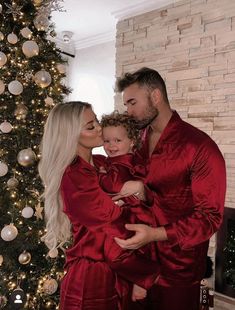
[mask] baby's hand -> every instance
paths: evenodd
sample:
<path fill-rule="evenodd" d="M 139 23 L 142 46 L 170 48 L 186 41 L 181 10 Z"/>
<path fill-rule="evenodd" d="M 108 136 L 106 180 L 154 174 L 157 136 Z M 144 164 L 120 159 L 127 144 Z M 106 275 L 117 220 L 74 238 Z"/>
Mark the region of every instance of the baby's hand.
<path fill-rule="evenodd" d="M 132 301 L 136 301 L 142 299 L 144 299 L 145 298 L 147 294 L 147 290 L 135 284 L 133 285 L 132 294 Z"/>
<path fill-rule="evenodd" d="M 102 165 L 99 169 L 99 173 L 105 173 L 106 175 L 107 171 L 106 170 Z"/>

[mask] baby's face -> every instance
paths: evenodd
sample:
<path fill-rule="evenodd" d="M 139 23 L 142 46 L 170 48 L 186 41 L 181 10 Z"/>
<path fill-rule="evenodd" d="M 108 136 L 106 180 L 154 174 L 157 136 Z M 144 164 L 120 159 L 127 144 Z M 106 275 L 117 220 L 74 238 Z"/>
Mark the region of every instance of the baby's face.
<path fill-rule="evenodd" d="M 128 138 L 126 129 L 124 127 L 120 126 L 115 127 L 115 126 L 104 127 L 103 130 L 104 150 L 109 157 L 113 157 L 126 154 L 132 152 L 132 148 L 134 144 L 132 140 Z"/>

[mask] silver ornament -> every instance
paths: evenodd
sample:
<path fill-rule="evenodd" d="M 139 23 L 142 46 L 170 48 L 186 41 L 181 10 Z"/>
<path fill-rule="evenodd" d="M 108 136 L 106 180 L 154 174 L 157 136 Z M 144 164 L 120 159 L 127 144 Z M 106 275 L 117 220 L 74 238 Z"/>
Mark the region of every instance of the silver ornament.
<path fill-rule="evenodd" d="M 28 58 L 38 55 L 39 51 L 39 47 L 37 43 L 34 41 L 31 40 L 24 42 L 22 46 L 22 50 L 25 56 L 29 57 Z"/>
<path fill-rule="evenodd" d="M 5 65 L 7 61 L 7 57 L 4 53 L 0 51 L 0 68 L 4 66 Z"/>
<path fill-rule="evenodd" d="M 36 159 L 36 155 L 31 148 L 27 148 L 22 150 L 18 153 L 17 160 L 20 165 L 25 167 L 33 165 Z"/>
<path fill-rule="evenodd" d="M 33 208 L 26 206 L 22 211 L 21 213 L 24 218 L 31 218 L 33 216 L 34 212 Z"/>
<path fill-rule="evenodd" d="M 31 260 L 31 254 L 29 252 L 25 251 L 19 255 L 18 259 L 19 263 L 24 265 L 28 264 Z"/>
<path fill-rule="evenodd" d="M 13 223 L 10 224 L 5 226 L 1 231 L 1 238 L 5 241 L 10 241 L 14 240 L 17 236 L 18 235 L 18 231 L 16 227 L 15 227 Z"/>

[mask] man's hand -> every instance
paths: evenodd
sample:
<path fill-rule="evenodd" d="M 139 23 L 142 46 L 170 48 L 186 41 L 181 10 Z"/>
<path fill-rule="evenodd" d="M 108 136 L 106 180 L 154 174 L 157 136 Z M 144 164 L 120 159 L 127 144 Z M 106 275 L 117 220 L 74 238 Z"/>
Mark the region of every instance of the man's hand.
<path fill-rule="evenodd" d="M 116 242 L 121 248 L 130 249 L 138 249 L 143 246 L 151 242 L 156 241 L 162 241 L 167 240 L 167 235 L 164 227 L 162 227 L 154 228 L 144 224 L 127 224 L 126 223 L 125 228 L 131 231 L 135 231 L 135 235 L 132 237 L 128 239 L 124 240 L 116 237 L 114 238 Z"/>

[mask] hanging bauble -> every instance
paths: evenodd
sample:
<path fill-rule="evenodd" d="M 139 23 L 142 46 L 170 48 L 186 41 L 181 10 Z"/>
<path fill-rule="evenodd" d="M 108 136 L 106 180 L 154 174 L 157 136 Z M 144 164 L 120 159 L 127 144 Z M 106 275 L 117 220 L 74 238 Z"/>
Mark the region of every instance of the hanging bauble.
<path fill-rule="evenodd" d="M 23 209 L 21 213 L 24 218 L 31 218 L 33 216 L 34 212 L 33 208 L 27 206 L 24 208 Z"/>
<path fill-rule="evenodd" d="M 0 13 L 2 13 L 2 4 L 0 4 Z"/>
<path fill-rule="evenodd" d="M 29 252 L 25 251 L 24 251 L 19 255 L 18 259 L 19 263 L 24 265 L 29 263 L 31 260 L 31 254 Z"/>
<path fill-rule="evenodd" d="M 5 65 L 7 61 L 7 57 L 4 53 L 0 51 L 0 68 L 4 66 Z"/>
<path fill-rule="evenodd" d="M 7 37 L 7 41 L 11 44 L 16 44 L 18 42 L 18 38 L 14 33 L 10 33 Z"/>
<path fill-rule="evenodd" d="M 33 4 L 36 6 L 40 6 L 41 5 L 43 0 L 33 0 Z"/>
<path fill-rule="evenodd" d="M 8 167 L 6 163 L 5 165 L 5 163 L 0 161 L 0 177 L 1 177 L 6 175 L 8 171 Z"/>
<path fill-rule="evenodd" d="M 23 91 L 23 86 L 19 81 L 15 80 L 11 82 L 8 85 L 8 89 L 11 94 L 16 95 L 20 95 Z"/>
<path fill-rule="evenodd" d="M 5 85 L 3 81 L 1 79 L 0 82 L 0 94 L 4 93 L 5 89 Z"/>
<path fill-rule="evenodd" d="M 1 31 L 0 34 L 0 41 L 4 40 L 4 35 Z"/>
<path fill-rule="evenodd" d="M 26 295 L 24 291 L 18 286 L 12 292 L 9 299 L 10 303 L 11 309 L 23 309 L 26 301 Z"/>
<path fill-rule="evenodd" d="M 4 133 L 10 133 L 12 130 L 12 126 L 9 122 L 5 121 L 4 122 L 0 124 L 0 130 Z"/>
<path fill-rule="evenodd" d="M 5 296 L 1 295 L 0 296 L 0 309 L 4 309 L 5 305 L 6 307 L 7 302 L 7 298 Z"/>
<path fill-rule="evenodd" d="M 58 73 L 65 74 L 66 72 L 66 66 L 63 64 L 57 64 L 57 66 L 56 66 L 58 71 L 60 72 Z"/>
<path fill-rule="evenodd" d="M 33 165 L 36 159 L 36 155 L 31 148 L 27 148 L 20 151 L 17 156 L 17 160 L 20 165 L 25 167 Z"/>
<path fill-rule="evenodd" d="M 38 31 L 45 31 L 47 30 L 49 25 L 49 21 L 47 17 L 43 15 L 39 14 L 41 15 L 37 15 L 33 22 L 34 22 L 34 25 Z"/>
<path fill-rule="evenodd" d="M 54 103 L 53 98 L 52 98 L 48 96 L 47 96 L 44 101 L 47 107 L 48 106 L 52 106 Z"/>
<path fill-rule="evenodd" d="M 31 30 L 27 27 L 25 27 L 21 29 L 20 32 L 23 37 L 29 39 L 31 38 L 32 34 Z"/>
<path fill-rule="evenodd" d="M 3 262 L 4 258 L 3 260 L 3 255 L 0 255 L 0 266 L 2 266 Z"/>
<path fill-rule="evenodd" d="M 35 41 L 29 40 L 25 42 L 24 42 L 22 46 L 22 50 L 25 56 L 30 58 L 31 57 L 38 55 L 39 51 L 39 47 L 37 43 Z"/>
<path fill-rule="evenodd" d="M 7 182 L 7 186 L 9 189 L 13 189 L 17 187 L 19 185 L 19 181 L 14 177 L 10 178 Z"/>
<path fill-rule="evenodd" d="M 56 280 L 52 278 L 48 278 L 43 284 L 43 292 L 46 294 L 50 295 L 54 294 L 57 290 L 58 286 L 58 284 Z"/>
<path fill-rule="evenodd" d="M 28 112 L 28 108 L 22 103 L 21 103 L 17 105 L 15 110 L 14 113 L 15 116 L 17 120 L 24 120 L 26 117 Z"/>
<path fill-rule="evenodd" d="M 58 252 L 57 248 L 50 250 L 48 254 L 49 257 L 52 258 L 56 258 L 58 256 Z"/>
<path fill-rule="evenodd" d="M 34 77 L 34 80 L 36 84 L 42 88 L 48 87 L 51 83 L 51 77 L 50 73 L 46 71 L 43 68 L 42 70 L 37 72 Z"/>
<path fill-rule="evenodd" d="M 18 231 L 16 227 L 15 227 L 13 223 L 10 224 L 5 226 L 1 231 L 1 238 L 5 241 L 10 241 L 14 240 L 17 236 L 18 235 Z"/>

